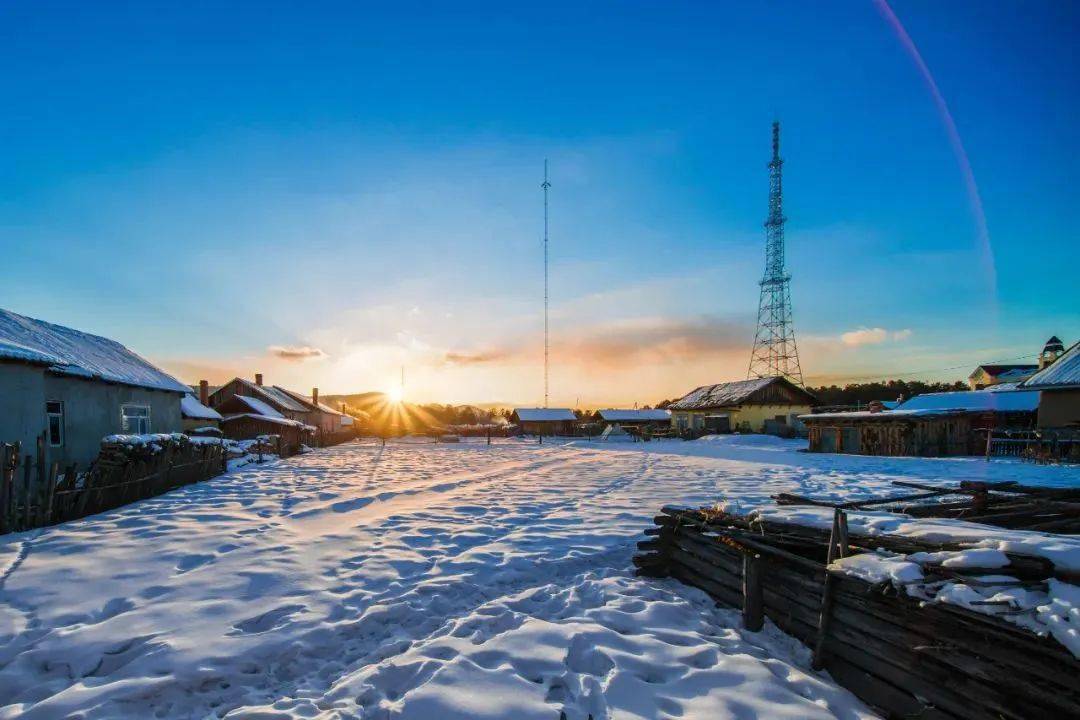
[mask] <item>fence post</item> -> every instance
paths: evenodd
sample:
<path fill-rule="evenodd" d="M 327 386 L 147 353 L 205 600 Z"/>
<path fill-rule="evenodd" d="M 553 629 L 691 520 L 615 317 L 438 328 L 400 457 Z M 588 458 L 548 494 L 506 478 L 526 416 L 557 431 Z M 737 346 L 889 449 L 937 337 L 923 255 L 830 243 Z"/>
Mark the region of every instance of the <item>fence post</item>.
<path fill-rule="evenodd" d="M 32 474 L 33 456 L 28 454 L 25 457 L 23 491 L 23 521 L 22 530 L 30 529 L 31 525 L 31 510 L 30 503 L 32 483 Z"/>
<path fill-rule="evenodd" d="M 0 445 L 0 534 L 7 532 L 10 512 L 11 489 L 12 479 L 18 464 L 18 446 L 5 443 Z"/>
<path fill-rule="evenodd" d="M 59 461 L 53 461 L 47 476 L 47 484 L 41 495 L 42 501 L 39 508 L 38 523 L 39 526 L 48 526 L 51 522 L 51 512 L 56 483 L 59 472 L 60 465 Z"/>
<path fill-rule="evenodd" d="M 764 614 L 761 563 L 760 555 L 746 552 L 743 556 L 743 624 L 745 629 L 755 632 L 762 630 Z"/>

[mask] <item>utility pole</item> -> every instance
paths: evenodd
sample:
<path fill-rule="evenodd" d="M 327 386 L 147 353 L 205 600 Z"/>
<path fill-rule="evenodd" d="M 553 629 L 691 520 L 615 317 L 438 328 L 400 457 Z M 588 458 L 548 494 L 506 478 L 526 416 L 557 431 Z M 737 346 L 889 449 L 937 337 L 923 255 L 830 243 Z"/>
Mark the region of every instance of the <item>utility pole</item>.
<path fill-rule="evenodd" d="M 548 192 L 551 185 L 548 179 L 548 162 L 545 157 L 544 164 L 544 179 L 541 187 L 543 191 L 544 216 L 543 255 L 544 285 L 544 407 L 547 408 L 549 404 L 549 298 L 548 223 Z"/>
<path fill-rule="evenodd" d="M 770 173 L 769 214 L 766 223 L 766 256 L 764 276 L 761 282 L 758 317 L 753 349 L 747 378 L 783 377 L 800 386 L 804 383 L 793 328 L 790 289 L 791 276 L 786 272 L 785 261 L 784 215 L 782 209 L 782 161 L 779 151 L 780 125 L 777 120 L 772 126 L 772 159 L 768 166 Z"/>

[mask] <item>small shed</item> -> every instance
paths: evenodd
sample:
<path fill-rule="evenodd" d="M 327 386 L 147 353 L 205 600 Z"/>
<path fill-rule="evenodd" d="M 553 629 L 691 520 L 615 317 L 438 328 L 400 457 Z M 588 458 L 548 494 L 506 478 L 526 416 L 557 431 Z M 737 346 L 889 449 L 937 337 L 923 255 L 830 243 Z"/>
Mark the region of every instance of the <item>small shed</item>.
<path fill-rule="evenodd" d="M 203 404 L 193 394 L 187 393 L 181 400 L 181 411 L 184 433 L 198 435 L 207 428 L 211 428 L 215 430 L 220 430 L 220 424 L 223 418 L 221 414 Z"/>
<path fill-rule="evenodd" d="M 523 433 L 548 436 L 557 435 L 569 436 L 576 434 L 577 417 L 571 409 L 565 408 L 515 408 L 511 417 L 512 421 L 520 427 Z"/>
<path fill-rule="evenodd" d="M 603 422 L 609 426 L 616 425 L 623 427 L 633 427 L 642 428 L 646 427 L 669 426 L 671 422 L 671 412 L 664 409 L 602 409 L 598 412 Z"/>
<path fill-rule="evenodd" d="M 1054 360 L 1046 367 L 1021 384 L 1020 388 L 1041 392 L 1037 423 L 1040 428 L 1080 428 L 1080 341 Z"/>
<path fill-rule="evenodd" d="M 814 452 L 893 456 L 911 456 L 932 457 L 980 454 L 985 446 L 987 431 L 1000 428 L 1025 428 L 1034 425 L 1039 393 L 1019 391 L 1009 388 L 988 390 L 925 394 L 914 397 L 892 410 L 808 414 L 799 417 L 809 428 L 809 451 Z"/>

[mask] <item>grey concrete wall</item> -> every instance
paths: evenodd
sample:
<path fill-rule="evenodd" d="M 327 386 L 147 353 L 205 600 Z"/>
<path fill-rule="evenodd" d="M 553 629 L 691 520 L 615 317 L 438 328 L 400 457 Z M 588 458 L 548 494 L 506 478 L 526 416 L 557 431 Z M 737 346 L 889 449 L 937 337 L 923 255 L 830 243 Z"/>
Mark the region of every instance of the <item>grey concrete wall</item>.
<path fill-rule="evenodd" d="M 20 363 L 0 362 L 0 442 L 21 442 L 23 445 L 22 454 L 33 454 L 36 450 L 36 438 L 45 428 L 44 385 L 44 368 Z"/>
<path fill-rule="evenodd" d="M 107 435 L 121 433 L 121 407 L 124 403 L 150 406 L 150 431 L 155 433 L 180 432 L 183 427 L 180 406 L 181 394 L 104 383 L 90 380 L 45 374 L 43 393 L 38 400 L 44 430 L 44 402 L 57 399 L 64 403 L 65 423 L 65 440 L 63 448 L 47 448 L 49 462 L 58 461 L 63 464 L 76 462 L 82 465 L 88 463 L 98 455 L 101 439 Z"/>

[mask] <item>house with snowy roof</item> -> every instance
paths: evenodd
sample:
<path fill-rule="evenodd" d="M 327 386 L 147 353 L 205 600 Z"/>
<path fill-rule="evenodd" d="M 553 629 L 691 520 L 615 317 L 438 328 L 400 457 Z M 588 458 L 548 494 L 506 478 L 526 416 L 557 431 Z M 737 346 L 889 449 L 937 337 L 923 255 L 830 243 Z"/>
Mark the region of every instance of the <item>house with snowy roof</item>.
<path fill-rule="evenodd" d="M 1039 402 L 1039 392 L 1026 390 L 1014 383 L 997 385 L 975 391 L 931 393 L 915 396 L 890 410 L 874 408 L 868 411 L 820 413 L 805 415 L 800 418 L 809 428 L 809 451 L 816 452 L 874 455 L 939 457 L 979 454 L 985 450 L 987 432 L 998 429 L 1025 429 L 1034 426 Z"/>
<path fill-rule="evenodd" d="M 181 401 L 190 388 L 114 340 L 0 309 L 0 398 L 4 399 L 0 418 L 0 442 L 22 442 L 23 452 L 34 454 L 38 437 L 44 439 L 46 463 L 85 464 L 97 458 L 102 438 L 111 435 L 179 432 L 182 428 Z"/>
<path fill-rule="evenodd" d="M 221 413 L 223 407 L 230 412 L 236 411 L 239 406 L 230 399 L 239 395 L 245 398 L 255 398 L 269 407 L 282 417 L 313 427 L 316 434 L 314 442 L 321 445 L 321 438 L 341 432 L 352 425 L 352 418 L 319 401 L 319 388 L 313 388 L 311 397 L 279 386 L 264 384 L 262 373 L 256 373 L 253 381 L 237 377 L 215 390 L 209 397 L 210 406 Z"/>
<path fill-rule="evenodd" d="M 220 431 L 220 424 L 223 419 L 220 414 L 209 406 L 209 388 L 207 380 L 202 380 L 198 387 L 198 396 L 188 392 L 181 401 L 181 410 L 184 432 L 193 435 L 218 435 Z"/>
<path fill-rule="evenodd" d="M 999 363 L 978 365 L 968 378 L 968 385 L 973 390 L 979 390 L 1001 384 L 1024 382 L 1037 372 L 1052 364 L 1063 354 L 1064 348 L 1061 340 L 1056 336 L 1050 336 L 1039 355 L 1038 363 L 1020 364 L 1003 364 Z"/>
<path fill-rule="evenodd" d="M 1019 385 L 1021 389 L 1038 391 L 1040 395 L 1037 421 L 1039 428 L 1080 428 L 1080 342 L 1078 342 L 1030 378 Z"/>
<path fill-rule="evenodd" d="M 317 387 L 312 389 L 312 394 L 307 396 L 279 386 L 274 386 L 275 389 L 286 394 L 294 400 L 308 408 L 308 412 L 304 418 L 308 425 L 316 426 L 319 436 L 329 436 L 350 430 L 353 425 L 353 418 L 319 401 L 319 391 Z"/>
<path fill-rule="evenodd" d="M 779 428 L 797 426 L 797 417 L 809 412 L 815 402 L 814 396 L 803 388 L 782 377 L 768 377 L 700 386 L 670 405 L 672 427 L 679 432 L 708 432 L 723 433 L 737 430 L 754 432 L 775 431 Z"/>
<path fill-rule="evenodd" d="M 515 408 L 512 413 L 511 420 L 514 424 L 518 425 L 522 432 L 526 434 L 549 436 L 557 435 L 568 436 L 576 434 L 577 421 L 578 419 L 573 410 L 566 408 Z"/>
<path fill-rule="evenodd" d="M 671 411 L 663 409 L 622 409 L 610 408 L 598 410 L 601 421 L 606 425 L 605 429 L 610 428 L 619 428 L 628 427 L 640 429 L 660 427 L 671 427 Z"/>

